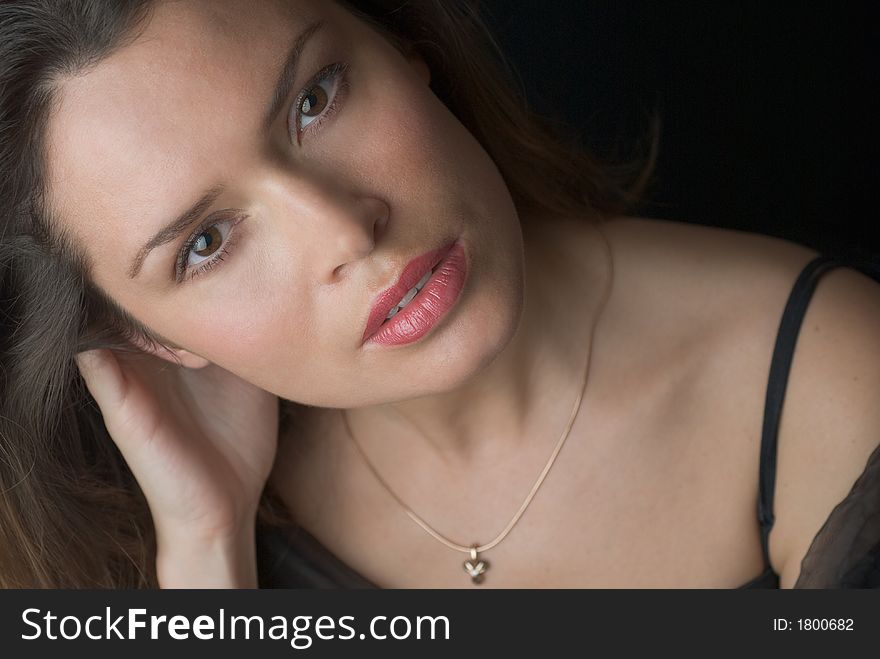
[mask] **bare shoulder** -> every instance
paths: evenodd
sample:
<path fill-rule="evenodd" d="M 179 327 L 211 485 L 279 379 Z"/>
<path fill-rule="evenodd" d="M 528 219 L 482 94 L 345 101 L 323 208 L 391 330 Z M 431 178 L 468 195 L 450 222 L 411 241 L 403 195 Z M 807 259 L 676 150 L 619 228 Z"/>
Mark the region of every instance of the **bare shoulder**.
<path fill-rule="evenodd" d="M 780 290 L 785 296 L 799 270 L 816 254 L 815 250 L 780 238 L 737 230 L 667 220 L 633 217 L 620 217 L 602 225 L 614 248 L 616 261 L 621 262 L 622 270 L 641 278 L 646 269 L 652 269 L 663 278 L 653 280 L 664 285 L 684 284 L 691 295 L 704 291 L 714 294 L 745 295 L 751 304 L 777 304 Z"/>
<path fill-rule="evenodd" d="M 622 216 L 603 224 L 602 228 L 611 246 L 615 270 L 615 303 L 613 308 L 620 326 L 632 326 L 665 334 L 653 337 L 659 342 L 686 347 L 688 353 L 702 351 L 710 355 L 713 363 L 722 364 L 724 355 L 736 355 L 741 365 L 751 365 L 766 372 L 783 308 L 796 278 L 805 265 L 818 254 L 814 250 L 786 240 L 759 234 L 674 221 Z"/>
<path fill-rule="evenodd" d="M 746 455 L 757 457 L 764 397 L 769 366 L 782 312 L 798 274 L 817 252 L 789 241 L 751 233 L 644 218 L 621 218 L 604 225 L 620 271 L 625 294 L 638 296 L 641 316 L 647 308 L 661 325 L 665 322 L 680 341 L 715 356 L 703 384 L 712 382 L 723 395 L 737 400 L 749 436 L 742 442 Z M 774 506 L 776 521 L 770 537 L 771 564 L 781 577 L 781 587 L 791 587 L 799 576 L 802 557 L 832 510 L 847 495 L 880 439 L 880 284 L 854 269 L 837 267 L 822 276 L 810 301 L 796 344 L 778 435 L 777 485 Z M 719 403 L 719 419 L 732 410 Z M 674 316 L 688 320 L 687 324 L 674 322 Z"/>
<path fill-rule="evenodd" d="M 782 587 L 792 587 L 800 574 L 802 561 L 812 541 L 837 504 L 845 498 L 880 441 L 880 283 L 852 268 L 836 268 L 821 277 L 805 314 L 794 354 L 780 426 L 776 500 L 776 523 L 771 541 L 782 558 L 780 577 Z"/>

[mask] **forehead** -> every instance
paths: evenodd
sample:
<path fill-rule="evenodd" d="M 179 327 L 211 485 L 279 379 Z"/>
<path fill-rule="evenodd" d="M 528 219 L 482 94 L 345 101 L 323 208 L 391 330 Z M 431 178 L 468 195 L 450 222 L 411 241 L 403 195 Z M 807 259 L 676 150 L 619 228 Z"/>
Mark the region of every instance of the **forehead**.
<path fill-rule="evenodd" d="M 50 118 L 47 139 L 47 174 L 50 199 L 58 217 L 73 236 L 90 242 L 89 253 L 105 248 L 93 237 L 117 230 L 119 221 L 137 222 L 137 214 L 150 212 L 149 226 L 131 232 L 141 238 L 184 206 L 223 175 L 224 164 L 253 146 L 276 74 L 294 39 L 309 25 L 319 19 L 325 24 L 322 33 L 340 28 L 343 11 L 327 0 L 238 2 L 221 0 L 158 3 L 137 38 L 80 75 L 59 81 L 56 106 Z"/>

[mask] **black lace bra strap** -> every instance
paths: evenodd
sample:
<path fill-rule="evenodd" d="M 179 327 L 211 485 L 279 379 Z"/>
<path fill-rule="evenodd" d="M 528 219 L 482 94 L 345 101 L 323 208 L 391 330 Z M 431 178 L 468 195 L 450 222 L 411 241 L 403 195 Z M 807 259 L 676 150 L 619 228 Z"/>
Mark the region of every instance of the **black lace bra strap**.
<path fill-rule="evenodd" d="M 880 269 L 868 262 L 860 262 L 856 260 L 819 255 L 806 265 L 795 282 L 783 312 L 771 361 L 765 403 L 761 442 L 759 482 L 758 516 L 761 527 L 762 547 L 766 564 L 770 565 L 768 544 L 769 534 L 775 520 L 773 508 L 776 474 L 777 450 L 777 435 L 788 378 L 798 334 L 807 308 L 818 281 L 824 273 L 836 267 L 844 266 L 858 269 L 880 281 Z"/>

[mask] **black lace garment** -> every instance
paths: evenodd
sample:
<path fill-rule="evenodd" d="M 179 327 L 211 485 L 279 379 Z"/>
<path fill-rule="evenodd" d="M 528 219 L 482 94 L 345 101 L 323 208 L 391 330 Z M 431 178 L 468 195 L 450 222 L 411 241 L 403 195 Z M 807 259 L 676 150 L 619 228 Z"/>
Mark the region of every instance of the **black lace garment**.
<path fill-rule="evenodd" d="M 803 560 L 795 588 L 880 588 L 880 445 L 871 455 L 864 470 L 847 495 L 834 509 L 815 537 Z M 796 280 L 782 315 L 769 373 L 762 432 L 759 474 L 759 498 L 757 516 L 760 524 L 765 571 L 739 588 L 779 588 L 779 578 L 769 564 L 768 539 L 774 522 L 773 503 L 775 486 L 778 428 L 792 359 L 801 323 L 817 283 L 823 274 L 836 267 L 854 267 L 880 282 L 880 270 L 868 264 L 820 255 L 807 264 Z M 259 587 L 270 588 L 377 588 L 372 583 L 336 557 L 303 528 L 259 528 L 257 534 Z"/>

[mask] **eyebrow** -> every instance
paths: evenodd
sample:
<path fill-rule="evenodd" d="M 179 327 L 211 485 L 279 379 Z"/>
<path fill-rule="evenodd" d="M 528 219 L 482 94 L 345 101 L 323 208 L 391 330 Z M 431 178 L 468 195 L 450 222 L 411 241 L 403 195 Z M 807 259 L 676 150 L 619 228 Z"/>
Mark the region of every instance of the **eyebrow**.
<path fill-rule="evenodd" d="M 153 249 L 174 241 L 209 208 L 223 191 L 223 186 L 216 186 L 209 190 L 194 204 L 171 223 L 164 227 L 147 242 L 138 252 L 131 264 L 128 273 L 130 279 L 136 278 L 140 272 L 146 258 Z"/>
<path fill-rule="evenodd" d="M 296 78 L 299 61 L 302 53 L 310 38 L 325 24 L 320 20 L 312 23 L 299 35 L 288 52 L 278 76 L 272 96 L 264 117 L 263 124 L 264 130 L 268 131 L 289 95 Z"/>
<path fill-rule="evenodd" d="M 263 119 L 263 128 L 267 133 L 284 104 L 296 79 L 299 62 L 303 51 L 310 38 L 324 25 L 323 21 L 315 21 L 306 27 L 293 43 L 286 56 L 276 81 L 272 95 Z M 137 278 L 149 253 L 156 248 L 174 241 L 209 208 L 223 190 L 223 186 L 215 186 L 204 194 L 195 204 L 151 238 L 138 252 L 131 263 L 128 273 L 130 279 Z"/>

